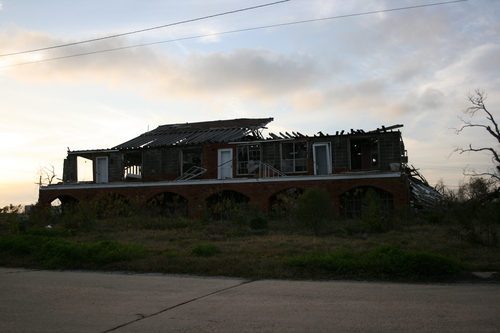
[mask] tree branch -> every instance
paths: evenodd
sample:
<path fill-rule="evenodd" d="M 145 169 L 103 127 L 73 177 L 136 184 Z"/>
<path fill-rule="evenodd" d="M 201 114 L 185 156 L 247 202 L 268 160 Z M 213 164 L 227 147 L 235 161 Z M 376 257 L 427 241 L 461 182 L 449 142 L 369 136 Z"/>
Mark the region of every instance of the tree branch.
<path fill-rule="evenodd" d="M 484 91 L 477 88 L 474 93 L 469 93 L 467 96 L 468 101 L 473 105 L 463 111 L 464 116 L 474 117 L 478 111 L 485 113 L 485 118 L 488 120 L 489 124 L 482 124 L 466 120 L 462 117 L 459 117 L 463 124 L 460 128 L 454 130 L 457 135 L 468 128 L 480 128 L 486 130 L 497 142 L 500 146 L 500 128 L 493 115 L 485 106 L 484 102 L 487 97 Z M 474 152 L 486 152 L 492 155 L 492 161 L 494 164 L 494 172 L 477 173 L 474 170 L 472 174 L 468 174 L 464 172 L 465 175 L 478 177 L 479 176 L 489 176 L 493 179 L 500 182 L 500 152 L 496 149 L 492 147 L 487 147 L 473 148 L 470 143 L 468 148 L 457 147 L 452 153 L 458 152 L 460 154 Z"/>

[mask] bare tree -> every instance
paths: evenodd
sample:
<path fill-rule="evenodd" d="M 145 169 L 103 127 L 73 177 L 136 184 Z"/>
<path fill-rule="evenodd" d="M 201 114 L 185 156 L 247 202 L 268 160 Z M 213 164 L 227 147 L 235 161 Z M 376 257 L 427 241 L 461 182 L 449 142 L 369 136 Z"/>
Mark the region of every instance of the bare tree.
<path fill-rule="evenodd" d="M 49 164 L 49 166 L 44 166 L 40 165 L 37 174 L 39 178 L 37 185 L 38 184 L 41 188 L 41 186 L 50 185 L 53 183 L 54 179 L 58 179 L 56 173 L 55 174 L 55 169 L 53 165 Z"/>
<path fill-rule="evenodd" d="M 469 102 L 472 103 L 470 107 L 463 111 L 464 115 L 460 118 L 463 124 L 460 128 L 456 129 L 456 134 L 459 134 L 463 131 L 469 128 L 480 128 L 486 130 L 496 141 L 496 145 L 492 143 L 491 147 L 473 147 L 471 143 L 467 148 L 458 147 L 453 151 L 461 154 L 475 152 L 485 152 L 491 155 L 494 166 L 493 171 L 477 172 L 473 170 L 470 172 L 465 172 L 465 175 L 475 177 L 489 177 L 497 183 L 500 183 L 500 129 L 493 115 L 486 107 L 484 101 L 486 100 L 487 96 L 483 90 L 476 89 L 474 93 L 469 93 L 467 96 Z M 485 117 L 487 121 L 486 124 L 464 119 L 465 117 L 472 118 L 478 113 Z"/>

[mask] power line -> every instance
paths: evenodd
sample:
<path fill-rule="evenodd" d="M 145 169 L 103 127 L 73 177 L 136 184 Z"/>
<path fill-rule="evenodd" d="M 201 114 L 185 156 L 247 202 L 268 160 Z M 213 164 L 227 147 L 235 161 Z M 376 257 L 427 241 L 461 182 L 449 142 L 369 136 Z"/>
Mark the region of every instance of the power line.
<path fill-rule="evenodd" d="M 0 68 L 5 68 L 30 64 L 37 63 L 59 60 L 95 54 L 110 52 L 134 48 L 154 45 L 166 43 L 176 42 L 194 39 L 210 37 L 228 34 L 238 33 L 264 29 L 271 28 L 293 25 L 330 20 L 383 13 L 414 9 L 435 6 L 444 5 L 469 1 L 467 0 L 456 0 L 451 1 L 420 5 L 403 7 L 359 13 L 349 14 L 323 18 L 298 21 L 277 24 L 246 28 L 229 31 L 207 34 L 180 38 L 161 41 L 138 44 L 127 46 L 101 50 L 51 58 L 32 61 L 10 65 L 0 66 Z"/>
<path fill-rule="evenodd" d="M 275 2 L 241 9 L 220 13 L 202 17 L 182 21 L 144 29 L 128 32 L 113 35 L 91 39 L 75 42 L 53 46 L 36 49 L 21 51 L 8 54 L 0 54 L 0 57 L 2 57 L 23 54 L 53 49 L 77 45 L 87 43 L 99 41 L 128 35 L 140 33 L 163 28 L 184 24 L 217 17 L 236 13 L 260 8 L 278 4 L 289 1 L 291 0 L 281 0 Z"/>

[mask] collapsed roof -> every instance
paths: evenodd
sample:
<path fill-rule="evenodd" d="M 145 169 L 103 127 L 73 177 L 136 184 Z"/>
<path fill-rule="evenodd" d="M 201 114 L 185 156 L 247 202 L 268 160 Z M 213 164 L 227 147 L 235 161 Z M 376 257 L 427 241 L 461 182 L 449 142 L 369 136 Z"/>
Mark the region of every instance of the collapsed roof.
<path fill-rule="evenodd" d="M 260 130 L 264 129 L 267 124 L 273 120 L 273 118 L 250 119 L 246 118 L 214 121 L 165 125 L 160 126 L 153 130 L 142 134 L 135 138 L 112 148 L 115 149 L 125 149 L 146 148 L 164 146 L 185 145 L 205 143 L 210 143 L 231 142 L 243 140 L 249 136 L 255 139 L 263 139 Z"/>
<path fill-rule="evenodd" d="M 91 158 L 90 154 L 98 152 L 109 152 L 113 151 L 174 146 L 180 146 L 243 141 L 274 140 L 285 140 L 297 138 L 305 138 L 309 137 L 298 132 L 284 133 L 279 132 L 279 136 L 270 132 L 268 138 L 264 138 L 262 134 L 262 129 L 267 129 L 266 125 L 275 119 L 271 118 L 244 118 L 225 120 L 209 121 L 189 123 L 169 124 L 159 126 L 155 129 L 144 133 L 132 139 L 111 148 L 101 149 L 79 150 L 70 150 L 68 146 L 68 154 L 78 155 L 85 158 Z M 355 130 L 336 132 L 334 136 L 351 135 L 360 135 L 374 133 L 385 133 L 403 127 L 403 125 L 395 125 L 387 127 L 383 126 L 372 131 Z M 324 134 L 318 131 L 318 136 L 331 136 L 328 134 Z"/>
<path fill-rule="evenodd" d="M 430 185 L 420 172 L 415 167 L 411 165 L 406 167 L 406 172 L 409 177 L 410 186 L 411 190 L 411 202 L 413 207 L 423 211 L 427 211 L 433 208 L 437 203 L 443 199 L 443 197 L 435 188 Z"/>

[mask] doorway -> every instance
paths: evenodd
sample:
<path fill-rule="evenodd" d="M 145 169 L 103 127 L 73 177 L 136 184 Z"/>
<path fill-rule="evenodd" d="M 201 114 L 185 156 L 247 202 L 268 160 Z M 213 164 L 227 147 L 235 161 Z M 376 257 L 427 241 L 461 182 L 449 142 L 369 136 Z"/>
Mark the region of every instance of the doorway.
<path fill-rule="evenodd" d="M 107 183 L 108 181 L 108 157 L 97 157 L 96 160 L 96 183 Z"/>
<path fill-rule="evenodd" d="M 331 173 L 331 164 L 330 143 L 316 143 L 313 145 L 313 149 L 314 167 L 315 175 L 326 175 Z"/>
<path fill-rule="evenodd" d="M 232 165 L 233 165 L 232 161 L 233 159 L 232 155 L 233 155 L 232 149 L 219 149 L 218 152 L 218 179 L 229 179 L 233 177 L 233 169 Z"/>

